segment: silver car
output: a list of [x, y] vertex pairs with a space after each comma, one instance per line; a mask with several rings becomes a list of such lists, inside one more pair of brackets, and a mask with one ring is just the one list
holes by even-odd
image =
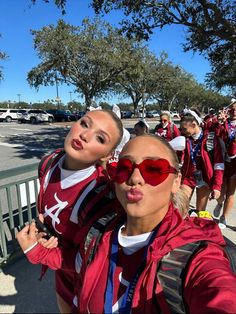
[[29, 122], [33, 124], [43, 122], [49, 122], [49, 123], [53, 122], [54, 118], [52, 114], [50, 114], [43, 110], [39, 109], [27, 109], [23, 111], [25, 112], [18, 112], [18, 121], [21, 122]]

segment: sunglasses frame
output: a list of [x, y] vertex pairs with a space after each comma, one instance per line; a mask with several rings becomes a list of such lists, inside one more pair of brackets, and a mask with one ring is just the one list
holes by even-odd
[[[123, 158], [117, 162], [107, 163], [107, 171], [111, 179], [117, 183], [121, 184], [127, 181], [132, 175], [135, 169], [138, 168], [142, 176], [146, 183], [151, 185], [156, 186], [160, 184], [165, 181], [170, 174], [177, 174], [178, 170], [170, 165], [169, 161], [165, 159], [144, 159], [141, 163], [137, 164], [132, 162], [129, 158]], [[126, 161], [126, 168], [127, 169], [123, 170], [123, 176], [122, 173], [122, 164], [119, 171], [119, 164], [123, 163], [123, 165]], [[148, 167], [154, 169], [153, 174], [151, 171], [147, 171]]]

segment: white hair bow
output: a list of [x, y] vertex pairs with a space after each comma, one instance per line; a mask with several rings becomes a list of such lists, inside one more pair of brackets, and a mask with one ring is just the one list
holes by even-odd
[[183, 111], [184, 115], [187, 114], [189, 114], [193, 116], [197, 121], [200, 126], [202, 122], [203, 122], [201, 118], [202, 117], [199, 117], [197, 113], [195, 111], [188, 109], [184, 109]]

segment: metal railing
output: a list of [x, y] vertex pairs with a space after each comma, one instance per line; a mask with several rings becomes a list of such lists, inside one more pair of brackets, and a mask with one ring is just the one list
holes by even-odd
[[26, 222], [31, 222], [32, 218], [35, 218], [37, 214], [36, 204], [39, 186], [37, 173], [38, 163], [35, 163], [30, 165], [19, 167], [12, 169], [0, 171], [0, 182], [6, 179], [9, 183], [0, 184], [0, 266], [1, 266], [11, 260], [21, 252], [16, 240], [16, 235], [20, 228], [25, 225]]

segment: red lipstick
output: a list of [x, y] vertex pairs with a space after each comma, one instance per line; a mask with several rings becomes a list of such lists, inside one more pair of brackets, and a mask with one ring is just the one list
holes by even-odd
[[83, 148], [83, 146], [81, 142], [77, 139], [73, 139], [71, 142], [71, 145], [73, 149], [78, 150], [82, 150]]
[[142, 200], [143, 196], [143, 193], [137, 189], [130, 189], [128, 192], [127, 190], [126, 197], [129, 202], [134, 202], [134, 203], [139, 201]]

